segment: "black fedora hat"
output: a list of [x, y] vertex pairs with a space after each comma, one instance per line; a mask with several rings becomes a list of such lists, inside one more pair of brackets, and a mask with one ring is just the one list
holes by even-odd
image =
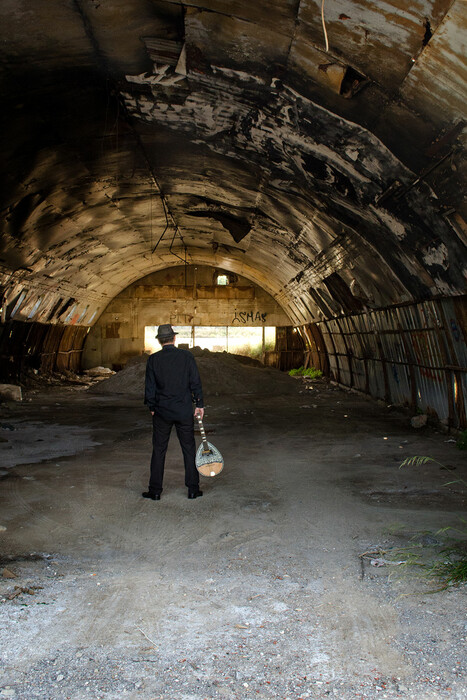
[[173, 338], [177, 334], [174, 330], [170, 324], [163, 324], [158, 327], [158, 331], [156, 337], [157, 339], [162, 340], [167, 340]]

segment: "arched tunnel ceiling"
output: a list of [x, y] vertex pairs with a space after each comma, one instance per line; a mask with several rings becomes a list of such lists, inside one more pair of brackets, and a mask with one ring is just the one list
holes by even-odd
[[155, 270], [181, 263], [215, 265], [244, 275], [270, 292], [297, 323], [347, 310], [335, 300], [348, 291], [351, 305], [383, 306], [409, 300], [464, 293], [467, 267], [464, 184], [465, 168], [465, 40], [467, 24], [464, 0], [390, 0], [381, 4], [363, 0], [280, 0], [260, 2], [121, 0], [6, 0], [1, 4], [2, 158], [4, 165], [0, 278], [4, 295], [3, 314], [32, 320], [91, 323], [108, 302], [126, 286]]

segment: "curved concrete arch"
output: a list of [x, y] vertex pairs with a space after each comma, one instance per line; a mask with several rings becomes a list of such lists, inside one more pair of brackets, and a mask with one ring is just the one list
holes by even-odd
[[[462, 227], [463, 119], [465, 115], [462, 29], [465, 23], [460, 2], [426, 0], [403, 11], [395, 1], [377, 9], [372, 2], [341, 2], [339, 14], [332, 5], [326, 8], [327, 47], [323, 45], [323, 29], [316, 2], [277, 2], [267, 8], [238, 1], [229, 12], [212, 0], [192, 6], [140, 0], [123, 11], [117, 0], [98, 6], [80, 0], [66, 9], [58, 2], [39, 2], [27, 12], [3, 12], [3, 83], [6, 102], [2, 152], [8, 170], [2, 194], [4, 215], [0, 276], [7, 308], [23, 289], [41, 302], [33, 319], [64, 323], [61, 308], [72, 299], [86, 324], [126, 285], [151, 271], [155, 255], [164, 266], [171, 237], [190, 255], [205, 247], [204, 258], [227, 265], [231, 257], [240, 260], [301, 316], [312, 321], [318, 311], [308, 287], [319, 288], [329, 274], [342, 274], [348, 287], [356, 284], [376, 306], [465, 292], [465, 231]], [[378, 264], [369, 276], [367, 267], [376, 249]], [[17, 314], [30, 317], [27, 304]], [[25, 56], [37, 59], [26, 69]], [[68, 36], [66, 49], [59, 37]]]
[[[2, 324], [17, 323], [90, 327], [122, 289], [155, 270], [183, 263], [215, 265], [241, 273], [269, 292], [297, 327], [358, 313], [369, 319], [373, 311], [440, 300], [464, 299], [467, 276], [465, 60], [466, 21], [464, 0], [424, 0], [402, 7], [400, 0], [325, 3], [324, 25], [319, 0], [275, 0], [271, 3], [149, 0], [94, 2], [90, 0], [38, 0], [34, 3], [5, 3], [0, 9], [0, 76], [3, 100], [0, 152], [5, 169], [1, 192], [0, 291], [2, 295]], [[463, 325], [456, 307], [454, 326]], [[451, 349], [457, 338], [445, 338]]]

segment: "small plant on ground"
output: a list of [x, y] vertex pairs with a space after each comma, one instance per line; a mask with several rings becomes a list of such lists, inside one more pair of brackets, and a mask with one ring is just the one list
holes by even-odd
[[[398, 557], [404, 554], [406, 567], [415, 566], [423, 568], [423, 575], [431, 581], [435, 580], [442, 585], [433, 592], [444, 590], [467, 583], [467, 520], [461, 519], [461, 525], [458, 529], [449, 526], [437, 531], [434, 536], [429, 533], [424, 533], [424, 542], [417, 542], [406, 548], [394, 549], [392, 554]], [[443, 465], [433, 458], [422, 456], [415, 456], [406, 459], [400, 464], [400, 468], [407, 466], [419, 466], [432, 462], [449, 471], [453, 471], [448, 467]], [[467, 482], [462, 479], [456, 479], [443, 484], [447, 486], [457, 483], [467, 486]], [[428, 548], [431, 548], [431, 556], [426, 557]], [[444, 543], [439, 540], [440, 534], [444, 537]]]
[[291, 376], [300, 376], [305, 377], [311, 379], [316, 379], [322, 377], [323, 375], [322, 371], [315, 368], [314, 367], [305, 369], [302, 365], [300, 368], [290, 370], [288, 373]]
[[463, 583], [467, 582], [467, 551], [465, 551], [463, 558], [457, 546], [442, 551], [445, 557], [443, 561], [436, 561], [428, 571], [429, 575], [434, 577], [442, 583], [444, 589], [454, 586], [458, 586]]
[[441, 466], [444, 466], [439, 462], [432, 458], [424, 456], [414, 456], [409, 458], [404, 459], [402, 463], [398, 466], [401, 468], [407, 466], [420, 466], [425, 464], [431, 462], [438, 464]]

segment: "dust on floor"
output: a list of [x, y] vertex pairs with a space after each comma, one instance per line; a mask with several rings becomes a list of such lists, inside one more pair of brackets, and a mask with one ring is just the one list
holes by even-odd
[[[187, 500], [179, 447], [174, 435], [169, 448], [162, 500], [156, 503], [140, 497], [147, 484], [151, 440], [149, 415], [138, 398], [57, 389], [33, 396], [29, 403], [1, 407], [1, 423], [41, 425], [52, 454], [41, 463], [18, 463], [3, 473], [1, 501], [2, 566], [16, 578], [0, 578], [1, 665], [0, 697], [36, 699], [135, 698], [171, 700], [285, 698], [465, 698], [465, 642], [467, 631], [465, 587], [432, 595], [423, 581], [398, 574], [398, 567], [362, 565], [361, 553], [408, 543], [413, 534], [456, 524], [465, 510], [465, 491], [460, 483], [445, 488], [446, 474], [432, 465], [400, 470], [399, 463], [409, 455], [427, 454], [452, 467], [457, 475], [466, 479], [465, 458], [448, 436], [429, 427], [415, 431], [406, 415], [317, 381], [307, 385], [296, 379], [290, 392], [276, 392], [272, 382], [268, 396], [240, 394], [209, 397], [205, 423], [212, 441], [225, 456], [225, 469], [216, 479], [203, 479], [203, 498]], [[87, 436], [79, 452], [56, 454], [57, 424]], [[443, 495], [432, 505], [431, 493]]]

